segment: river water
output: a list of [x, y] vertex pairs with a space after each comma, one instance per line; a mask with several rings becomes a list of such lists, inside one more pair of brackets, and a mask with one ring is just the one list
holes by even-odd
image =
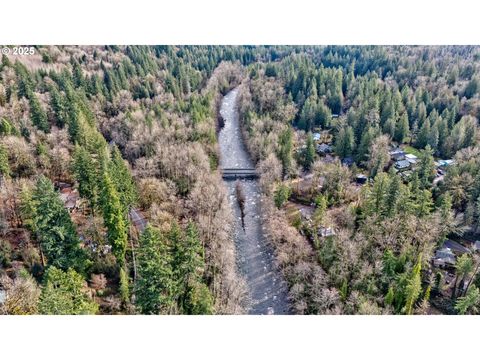
[[[245, 278], [249, 291], [248, 314], [289, 314], [289, 304], [287, 298], [287, 287], [281, 275], [275, 267], [273, 250], [263, 234], [260, 215], [261, 211], [261, 195], [257, 180], [239, 180], [245, 197], [244, 216], [244, 228], [242, 225], [240, 208], [236, 197], [236, 181], [224, 181], [228, 190], [229, 202], [235, 216], [235, 239], [237, 262], [237, 266], [241, 274]], [[237, 104], [238, 89], [234, 89], [223, 98], [220, 111], [225, 123], [219, 134], [220, 155], [220, 168], [251, 168], [255, 167], [246, 149], [241, 133]]]

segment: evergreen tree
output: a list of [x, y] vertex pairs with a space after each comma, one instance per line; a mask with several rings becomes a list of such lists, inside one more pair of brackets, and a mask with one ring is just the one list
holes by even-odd
[[354, 138], [353, 129], [349, 126], [345, 127], [342, 127], [339, 132], [336, 139], [335, 144], [335, 153], [341, 158], [349, 157], [352, 153], [355, 145]]
[[317, 226], [321, 225], [324, 219], [325, 214], [327, 209], [327, 201], [325, 196], [321, 194], [320, 194], [315, 198], [315, 202], [316, 208], [313, 215], [314, 223]]
[[91, 315], [98, 313], [98, 304], [91, 300], [87, 293], [86, 284], [82, 276], [72, 269], [69, 269], [65, 272], [52, 266], [48, 268], [45, 277], [45, 284], [42, 290], [38, 307], [40, 314], [49, 315]]
[[61, 128], [66, 124], [67, 120], [67, 115], [66, 111], [65, 100], [61, 94], [58, 90], [56, 86], [51, 86], [49, 91], [51, 99], [51, 105], [55, 118], [56, 125]]
[[453, 230], [454, 226], [454, 216], [452, 210], [452, 198], [449, 192], [446, 192], [441, 199], [439, 213], [440, 211], [441, 229], [442, 229], [441, 236], [442, 243], [446, 238], [449, 233]]
[[306, 131], [310, 131], [314, 124], [316, 113], [316, 105], [317, 99], [315, 94], [315, 97], [311, 96], [306, 100], [302, 108], [299, 119], [298, 127]]
[[104, 223], [107, 229], [107, 239], [112, 247], [112, 251], [116, 258], [120, 268], [123, 268], [125, 264], [125, 255], [128, 241], [127, 228], [125, 221], [125, 218], [118, 194], [112, 181], [107, 172], [105, 172], [103, 177], [102, 202], [103, 215]]
[[419, 192], [417, 196], [417, 214], [420, 218], [426, 216], [431, 213], [433, 206], [433, 204], [432, 195], [430, 191], [426, 189], [422, 190], [419, 190]]
[[188, 314], [197, 315], [208, 315], [214, 313], [214, 302], [213, 297], [208, 287], [203, 283], [197, 282], [189, 289], [188, 298]]
[[33, 93], [34, 87], [34, 83], [31, 77], [31, 75], [27, 69], [20, 61], [15, 61], [15, 71], [18, 78], [18, 98], [26, 97], [28, 100]]
[[109, 164], [109, 174], [112, 180], [115, 185], [117, 193], [119, 196], [125, 215], [131, 206], [135, 203], [136, 199], [136, 191], [134, 181], [131, 174], [129, 169], [126, 164], [117, 146], [114, 146], [112, 153], [111, 160]]
[[332, 116], [331, 110], [324, 104], [322, 100], [319, 100], [317, 104], [315, 117], [314, 122], [316, 126], [320, 126], [323, 128], [328, 128], [330, 125], [330, 123]]
[[292, 160], [293, 142], [293, 131], [291, 127], [288, 127], [281, 135], [279, 140], [280, 146], [279, 153], [279, 157], [282, 163], [283, 169], [283, 175], [286, 176], [291, 172], [292, 166], [293, 158]]
[[[11, 177], [10, 176], [10, 168], [9, 164], [8, 153], [4, 146], [0, 143], [0, 181], [3, 177], [3, 179]], [[1, 185], [1, 180], [0, 183]]]
[[368, 127], [362, 134], [360, 144], [358, 147], [357, 151], [356, 160], [357, 163], [361, 164], [367, 161], [369, 157], [371, 145], [376, 136], [376, 132], [374, 128], [370, 127]]
[[311, 133], [310, 132], [307, 136], [306, 147], [304, 157], [304, 165], [305, 169], [310, 170], [313, 163], [315, 159], [315, 150], [313, 137]]
[[122, 300], [123, 304], [125, 304], [129, 303], [130, 297], [129, 282], [129, 278], [127, 273], [123, 267], [121, 269], [120, 267], [119, 278], [119, 288], [120, 296]]
[[396, 123], [394, 118], [389, 118], [385, 123], [383, 126], [383, 133], [387, 135], [391, 138], [394, 138], [396, 129]]
[[169, 313], [173, 310], [175, 303], [175, 285], [173, 277], [172, 262], [170, 251], [166, 241], [159, 231], [148, 225], [142, 234], [139, 241], [139, 246], [137, 259], [138, 263], [138, 279], [135, 286], [136, 305], [143, 314], [152, 314]]
[[[198, 232], [195, 224], [191, 222], [188, 224], [185, 234], [181, 231], [176, 223], [174, 223], [168, 237], [173, 247], [173, 265], [172, 265], [174, 277], [177, 282], [178, 296], [178, 300], [179, 306], [183, 313], [190, 314], [201, 314], [212, 313], [213, 309], [213, 305], [209, 305], [211, 296], [208, 287], [202, 283], [202, 277], [205, 265], [203, 255], [204, 250], [200, 241]], [[202, 310], [206, 312], [197, 312]]]
[[368, 196], [367, 207], [367, 214], [382, 214], [384, 208], [386, 196], [388, 190], [389, 184], [389, 179], [386, 173], [381, 172], [375, 177], [373, 186], [369, 192]]
[[397, 122], [395, 131], [394, 140], [398, 142], [399, 143], [403, 143], [408, 135], [409, 130], [409, 126], [408, 117], [407, 113], [403, 113], [405, 114], [402, 114]]
[[285, 203], [289, 198], [291, 194], [291, 189], [286, 185], [282, 183], [277, 188], [274, 193], [274, 201], [276, 206], [280, 209]]
[[92, 211], [95, 211], [98, 205], [99, 189], [99, 178], [96, 167], [91, 155], [81, 146], [77, 144], [74, 151], [73, 158], [73, 170], [75, 178], [78, 183], [78, 187], [80, 195], [88, 200]]
[[54, 187], [50, 180], [42, 175], [38, 180], [31, 199], [33, 212], [33, 229], [34, 228], [41, 247], [50, 265], [63, 269], [67, 269], [71, 267], [81, 272], [86, 268], [86, 259], [84, 251], [80, 247], [80, 240], [70, 216]]
[[16, 130], [12, 124], [5, 118], [0, 118], [0, 135], [3, 135], [8, 136], [14, 134], [15, 134]]
[[395, 297], [393, 288], [391, 285], [388, 289], [387, 295], [385, 296], [384, 303], [391, 306], [393, 303]]
[[467, 314], [478, 314], [479, 310], [480, 302], [480, 290], [473, 284], [468, 290], [465, 296], [458, 298], [455, 305], [455, 309], [458, 313], [462, 315]]
[[421, 153], [419, 157], [418, 172], [418, 176], [420, 183], [421, 188], [429, 188], [431, 185], [434, 177], [435, 171], [435, 166], [433, 156], [433, 151], [428, 144], [425, 149]]
[[418, 299], [420, 295], [422, 289], [421, 284], [421, 256], [417, 262], [412, 271], [410, 278], [408, 279], [408, 283], [405, 290], [405, 300], [406, 298], [405, 307], [405, 312], [408, 316], [413, 313], [413, 307]]
[[49, 125], [47, 115], [41, 106], [39, 101], [35, 94], [32, 92], [29, 97], [30, 111], [30, 116], [33, 124], [39, 129], [45, 132], [49, 132]]
[[474, 95], [480, 91], [480, 80], [474, 77], [470, 81], [467, 85], [464, 91], [464, 96], [468, 99], [472, 98]]
[[391, 217], [395, 215], [397, 208], [397, 204], [399, 200], [401, 193], [401, 182], [400, 177], [393, 173], [390, 177], [390, 181], [387, 192], [385, 203], [385, 214], [387, 217]]
[[430, 131], [430, 120], [427, 118], [424, 122], [422, 127], [421, 128], [416, 141], [416, 147], [422, 149], [424, 148], [428, 145], [429, 141]]

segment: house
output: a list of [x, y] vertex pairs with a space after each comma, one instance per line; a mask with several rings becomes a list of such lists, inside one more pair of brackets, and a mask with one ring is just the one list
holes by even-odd
[[60, 188], [60, 192], [59, 196], [62, 201], [63, 202], [66, 209], [71, 212], [72, 211], [78, 207], [78, 204], [80, 197], [77, 190], [76, 189], [74, 190], [71, 186], [67, 187]]
[[408, 161], [411, 164], [416, 164], [416, 163], [418, 159], [418, 157], [416, 155], [412, 154], [405, 154], [405, 158], [407, 162]]
[[323, 155], [327, 154], [332, 152], [332, 147], [330, 145], [322, 143], [322, 144], [317, 145], [316, 150], [317, 153]]
[[406, 170], [410, 168], [411, 163], [407, 160], [400, 160], [395, 163], [395, 168], [400, 171]]
[[317, 132], [316, 132], [312, 134], [314, 142], [315, 141], [319, 141], [321, 137], [321, 134]]
[[339, 114], [332, 114], [332, 119], [340, 117], [339, 116]]
[[318, 236], [323, 237], [334, 236], [336, 233], [333, 228], [329, 227], [326, 227], [320, 226], [317, 231]]
[[362, 185], [366, 183], [368, 179], [368, 177], [366, 175], [362, 174], [357, 174], [355, 178], [356, 183], [358, 184], [362, 184]]
[[455, 255], [449, 247], [444, 247], [436, 251], [433, 261], [434, 266], [441, 267], [450, 266], [454, 266], [456, 262], [456, 257]]
[[391, 151], [390, 150], [390, 155], [392, 160], [396, 162], [398, 161], [405, 160], [405, 156], [406, 154], [403, 150], [399, 149], [395, 149]]
[[455, 254], [460, 255], [472, 252], [469, 249], [462, 245], [458, 242], [454, 240], [449, 239], [447, 240], [446, 240], [444, 245], [452, 250]]

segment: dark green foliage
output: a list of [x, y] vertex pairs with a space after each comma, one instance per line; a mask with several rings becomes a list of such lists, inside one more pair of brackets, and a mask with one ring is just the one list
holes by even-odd
[[52, 266], [50, 266], [45, 275], [44, 284], [40, 298], [39, 305], [39, 313], [46, 315], [91, 315], [98, 313], [98, 305], [88, 296], [85, 282], [81, 275], [71, 269], [63, 271]]
[[67, 123], [68, 118], [68, 114], [67, 114], [65, 102], [66, 100], [58, 90], [56, 86], [50, 86], [51, 106], [54, 114], [55, 120], [56, 125], [61, 128]]
[[314, 144], [313, 137], [311, 133], [310, 132], [307, 136], [306, 147], [304, 153], [304, 158], [303, 162], [304, 166], [305, 169], [310, 170], [312, 166], [315, 159], [315, 149]]
[[406, 139], [408, 135], [409, 131], [409, 125], [407, 113], [403, 113], [405, 114], [401, 115], [397, 122], [394, 135], [394, 140], [400, 143], [403, 143]]
[[292, 164], [293, 158], [292, 160], [293, 142], [293, 132], [290, 127], [282, 133], [279, 140], [280, 149], [279, 152], [279, 157], [282, 163], [283, 169], [283, 175], [286, 176], [291, 172]]
[[420, 183], [421, 188], [430, 188], [435, 174], [435, 168], [433, 156], [433, 151], [429, 145], [427, 145], [426, 149], [422, 151], [419, 158], [418, 171], [418, 176]]
[[173, 248], [173, 271], [178, 291], [178, 302], [181, 312], [187, 314], [209, 314], [213, 313], [213, 300], [210, 291], [206, 285], [202, 283], [202, 278], [205, 265], [202, 245], [200, 241], [198, 232], [194, 223], [190, 222], [185, 232], [181, 231], [175, 222], [168, 236]]
[[6, 268], [10, 267], [12, 258], [12, 249], [11, 245], [7, 240], [0, 238], [0, 267], [3, 268], [7, 269]]
[[203, 280], [203, 274], [205, 265], [202, 245], [195, 225], [191, 221], [184, 232], [174, 221], [168, 234], [163, 234], [148, 225], [140, 239], [140, 245], [138, 257], [139, 279], [135, 286], [136, 302], [142, 313], [151, 314], [179, 312], [185, 314], [210, 314], [214, 312], [212, 295]]
[[13, 135], [18, 135], [18, 130], [5, 118], [0, 118], [0, 135], [6, 135], [4, 136]]
[[124, 213], [126, 214], [131, 206], [135, 203], [136, 199], [136, 190], [134, 182], [131, 174], [129, 169], [126, 164], [118, 148], [119, 147], [114, 146], [111, 155], [111, 160], [109, 163], [109, 174], [115, 186], [117, 194], [119, 195], [120, 201], [123, 208]]
[[350, 126], [342, 127], [339, 131], [335, 141], [335, 152], [340, 158], [344, 158], [352, 155], [355, 146], [353, 130]]
[[80, 272], [84, 271], [87, 265], [86, 257], [84, 252], [80, 247], [80, 240], [69, 214], [50, 180], [43, 176], [38, 179], [30, 200], [33, 211], [32, 218], [34, 229], [42, 250], [45, 255], [48, 264], [65, 270], [69, 268], [73, 268]]
[[291, 194], [291, 189], [286, 185], [282, 183], [278, 187], [275, 191], [274, 196], [274, 201], [276, 206], [280, 209], [288, 200]]
[[101, 200], [104, 223], [107, 229], [107, 238], [109, 243], [112, 247], [112, 251], [117, 260], [120, 268], [122, 268], [125, 264], [125, 256], [128, 240], [126, 220], [125, 214], [121, 204], [119, 195], [108, 173], [105, 172], [103, 176]]
[[30, 111], [30, 116], [33, 124], [39, 129], [45, 132], [49, 132], [50, 127], [49, 126], [47, 115], [45, 111], [41, 106], [35, 94], [31, 93], [29, 97]]
[[140, 238], [140, 245], [138, 251], [138, 279], [135, 286], [136, 305], [143, 314], [152, 314], [169, 313], [173, 310], [175, 303], [175, 282], [173, 277], [172, 260], [169, 247], [165, 238], [159, 231], [147, 226]]
[[319, 260], [321, 264], [324, 268], [328, 270], [334, 263], [338, 258], [337, 248], [335, 242], [335, 238], [332, 236], [327, 236], [324, 240], [320, 245], [318, 252]]
[[94, 160], [90, 154], [83, 147], [76, 145], [73, 157], [73, 169], [75, 177], [78, 183], [78, 188], [80, 195], [88, 200], [91, 208], [94, 212], [98, 205], [100, 178], [97, 172]]
[[0, 179], [3, 178], [9, 178], [10, 176], [10, 168], [8, 158], [8, 153], [4, 146], [0, 144]]
[[480, 91], [480, 82], [477, 78], [473, 78], [467, 85], [464, 91], [464, 96], [468, 98], [471, 98]]

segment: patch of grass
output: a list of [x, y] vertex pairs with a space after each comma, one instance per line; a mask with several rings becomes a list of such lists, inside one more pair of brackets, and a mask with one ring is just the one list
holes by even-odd
[[420, 151], [417, 149], [409, 145], [405, 145], [407, 146], [404, 146], [404, 150], [407, 154], [408, 153], [412, 154], [418, 157], [421, 155]]

